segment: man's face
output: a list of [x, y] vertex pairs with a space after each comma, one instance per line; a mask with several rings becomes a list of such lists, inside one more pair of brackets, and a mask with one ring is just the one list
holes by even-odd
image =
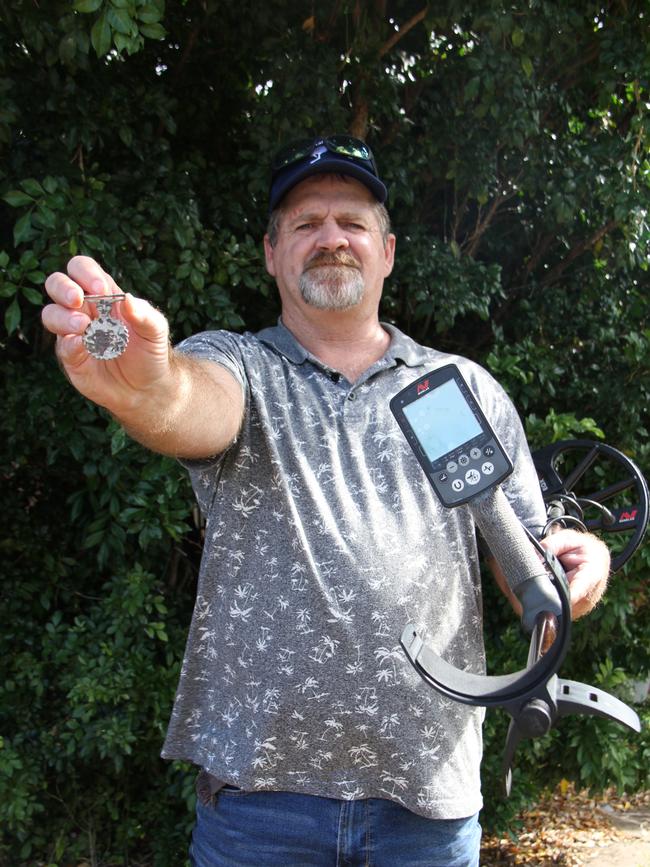
[[363, 303], [378, 304], [384, 279], [392, 269], [395, 238], [391, 235], [384, 244], [373, 197], [366, 187], [353, 179], [324, 174], [306, 179], [291, 190], [284, 200], [276, 244], [272, 247], [267, 236], [265, 242], [267, 269], [276, 279], [284, 306], [296, 304], [322, 310], [347, 310]]

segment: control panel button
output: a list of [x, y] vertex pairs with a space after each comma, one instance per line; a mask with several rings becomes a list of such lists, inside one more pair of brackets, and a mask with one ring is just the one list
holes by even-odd
[[458, 466], [456, 462], [454, 461], [449, 461], [446, 466], [446, 469], [448, 473], [454, 473], [458, 470]]
[[469, 469], [465, 475], [466, 482], [470, 485], [475, 485], [479, 483], [481, 478], [481, 474], [475, 469]]
[[443, 472], [441, 472], [438, 476], [438, 481], [442, 483], [446, 482], [448, 478], [448, 477], [447, 473]]
[[483, 449], [483, 453], [486, 457], [490, 457], [494, 455], [495, 451], [494, 447], [490, 445], [488, 445]]
[[472, 460], [478, 460], [481, 458], [482, 454], [480, 449], [476, 447], [475, 447], [470, 450], [470, 456]]
[[494, 471], [494, 466], [492, 462], [487, 461], [483, 463], [482, 468], [483, 475], [491, 475]]
[[460, 492], [464, 489], [464, 482], [460, 479], [457, 478], [452, 481], [452, 488], [455, 492], [459, 493]]
[[467, 454], [461, 454], [458, 460], [459, 465], [462, 467], [466, 466], [469, 464], [470, 460]]

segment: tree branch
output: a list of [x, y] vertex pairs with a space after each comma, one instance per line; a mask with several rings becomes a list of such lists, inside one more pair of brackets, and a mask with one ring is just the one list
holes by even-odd
[[614, 229], [618, 224], [616, 220], [612, 219], [598, 229], [589, 237], [576, 244], [569, 252], [541, 282], [540, 286], [547, 286], [555, 282], [572, 262], [597, 243], [602, 238]]
[[463, 246], [467, 255], [471, 258], [475, 256], [478, 246], [483, 235], [491, 224], [499, 208], [507, 201], [517, 194], [516, 189], [508, 193], [502, 193], [494, 198], [483, 220], [480, 218], [481, 211], [479, 210], [475, 229], [471, 236], [467, 239]]
[[526, 264], [524, 282], [525, 283], [530, 275], [538, 265], [542, 258], [553, 244], [555, 239], [553, 235], [549, 233], [536, 241], [534, 248]]
[[414, 15], [380, 47], [378, 57], [381, 58], [386, 54], [414, 27], [425, 18], [428, 11], [428, 3], [424, 8]]
[[[354, 86], [352, 96], [352, 119], [348, 129], [351, 135], [364, 139], [368, 133], [370, 110], [369, 101], [364, 88], [368, 77], [361, 71]], [[377, 60], [379, 60], [393, 48], [402, 38], [424, 19], [428, 11], [428, 3], [419, 12], [414, 15], [380, 47], [377, 53]], [[378, 18], [385, 16], [385, 5], [384, 0], [376, 0], [375, 9]], [[362, 8], [357, 1], [354, 12], [354, 18], [357, 29], [360, 25]]]
[[365, 77], [361, 74], [358, 80], [354, 87], [352, 100], [353, 106], [353, 116], [349, 128], [349, 133], [353, 136], [365, 140], [368, 132], [369, 124], [369, 107], [368, 100], [364, 92]]

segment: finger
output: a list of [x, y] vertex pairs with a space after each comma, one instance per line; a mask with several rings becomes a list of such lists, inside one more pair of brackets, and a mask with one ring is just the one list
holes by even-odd
[[73, 335], [81, 335], [89, 325], [90, 321], [90, 317], [80, 310], [69, 309], [58, 304], [49, 304], [43, 308], [41, 316], [44, 327], [49, 331], [59, 336], [70, 334]]
[[115, 294], [121, 291], [111, 276], [92, 258], [85, 256], [75, 256], [68, 262], [67, 271], [70, 278], [87, 294], [95, 295], [110, 294]]
[[557, 556], [575, 548], [582, 546], [584, 543], [584, 536], [576, 531], [571, 529], [563, 529], [545, 537], [542, 541], [542, 545], [549, 551]]
[[78, 368], [90, 358], [80, 335], [67, 334], [62, 336], [57, 336], [56, 350], [56, 354], [60, 362], [65, 369], [71, 373], [76, 368]]
[[84, 293], [82, 288], [65, 274], [60, 272], [56, 272], [49, 275], [45, 282], [45, 290], [52, 301], [58, 304], [75, 309], [79, 309], [83, 304]]
[[567, 572], [581, 566], [588, 559], [585, 553], [582, 549], [572, 549], [560, 553], [559, 558], [563, 567]]
[[606, 582], [593, 582], [592, 577], [583, 572], [577, 571], [570, 580], [570, 593], [572, 609], [572, 615], [574, 619], [578, 618], [590, 612], [598, 603], [605, 592]]

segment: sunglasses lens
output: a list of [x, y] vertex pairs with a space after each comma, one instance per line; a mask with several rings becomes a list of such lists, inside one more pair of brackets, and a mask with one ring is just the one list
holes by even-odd
[[272, 166], [272, 171], [276, 172], [302, 159], [310, 153], [314, 143], [314, 139], [302, 139], [291, 143], [279, 151], [273, 159]]
[[336, 153], [361, 160], [372, 161], [372, 154], [369, 148], [361, 141], [349, 136], [337, 135], [329, 137], [326, 141]]

